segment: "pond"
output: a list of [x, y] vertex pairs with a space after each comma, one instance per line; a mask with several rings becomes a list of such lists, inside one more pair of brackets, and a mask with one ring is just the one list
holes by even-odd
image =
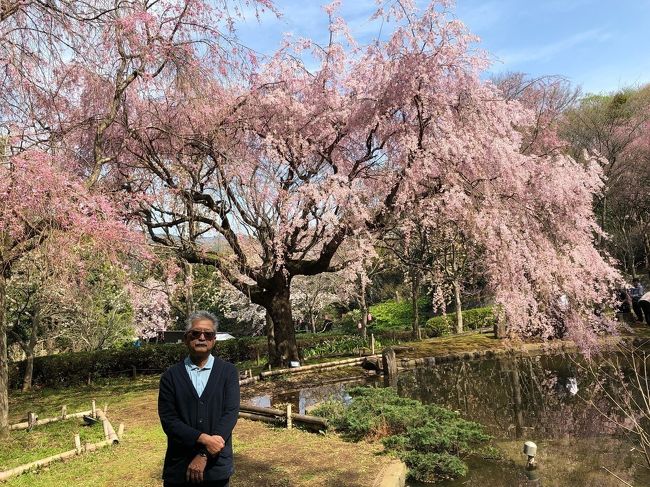
[[[641, 455], [633, 449], [635, 445], [625, 438], [617, 423], [625, 423], [622, 415], [607, 398], [605, 391], [616, 396], [629, 378], [625, 373], [627, 361], [621, 356], [610, 355], [599, 358], [596, 363], [617, 362], [617, 368], [591, 366], [579, 356], [557, 355], [540, 355], [531, 357], [508, 358], [441, 364], [435, 367], [404, 372], [398, 378], [398, 392], [402, 395], [418, 399], [425, 403], [435, 403], [460, 412], [463, 417], [481, 423], [496, 440], [495, 445], [504, 452], [504, 461], [498, 462], [473, 459], [469, 462], [470, 472], [466, 478], [438, 484], [448, 486], [514, 486], [523, 485], [568, 486], [624, 486], [612, 473], [635, 485], [650, 486], [650, 474]], [[525, 471], [526, 456], [522, 453], [525, 440], [534, 441], [538, 447], [538, 469], [532, 472]]]
[[307, 414], [311, 408], [327, 400], [333, 400], [342, 401], [347, 403], [351, 398], [346, 392], [348, 388], [361, 385], [384, 385], [380, 377], [375, 377], [371, 376], [364, 378], [356, 378], [352, 380], [342, 380], [322, 385], [294, 390], [289, 390], [281, 391], [271, 394], [266, 394], [253, 397], [248, 402], [253, 405], [264, 407], [275, 407], [279, 405], [292, 404], [292, 411], [302, 414]]
[[[443, 486], [552, 486], [601, 487], [625, 485], [615, 475], [636, 486], [650, 486], [650, 472], [642, 457], [617, 423], [625, 423], [625, 419], [607, 398], [604, 391], [619, 395], [629, 377], [621, 363], [617, 369], [593, 367], [591, 371], [582, 357], [562, 355], [541, 355], [530, 357], [515, 357], [449, 363], [427, 368], [404, 371], [399, 374], [397, 388], [400, 395], [445, 406], [460, 413], [463, 417], [481, 423], [495, 439], [494, 444], [504, 453], [501, 461], [468, 459], [470, 471], [466, 478], [436, 484]], [[289, 402], [302, 413], [313, 405], [329, 398], [349, 400], [346, 390], [351, 384], [337, 383], [271, 396], [258, 396], [253, 403], [264, 406]], [[526, 457], [523, 453], [523, 442], [534, 441], [538, 448], [538, 468], [531, 472], [525, 470]], [[613, 354], [600, 359], [596, 363], [619, 358]], [[410, 487], [419, 487], [427, 484], [409, 483]], [[366, 383], [377, 383], [376, 379], [370, 378]]]

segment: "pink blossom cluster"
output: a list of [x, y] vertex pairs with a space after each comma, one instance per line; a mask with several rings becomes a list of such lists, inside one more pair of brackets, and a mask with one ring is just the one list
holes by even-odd
[[162, 282], [150, 278], [141, 285], [132, 287], [131, 298], [134, 309], [134, 325], [137, 336], [144, 339], [154, 339], [159, 337], [161, 333], [167, 329], [171, 322], [171, 309], [167, 286]]

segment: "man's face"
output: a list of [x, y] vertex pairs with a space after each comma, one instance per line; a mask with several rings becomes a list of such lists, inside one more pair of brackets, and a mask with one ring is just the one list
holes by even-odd
[[185, 343], [191, 353], [198, 354], [205, 354], [210, 352], [215, 343], [215, 329], [211, 320], [205, 319], [200, 319], [193, 322], [191, 328], [185, 333]]

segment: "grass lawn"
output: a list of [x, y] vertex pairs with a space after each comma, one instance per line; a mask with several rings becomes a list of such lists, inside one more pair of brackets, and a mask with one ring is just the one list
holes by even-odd
[[[56, 390], [48, 389], [26, 393], [15, 391], [10, 397], [10, 410], [11, 422], [18, 422], [31, 410], [43, 418], [60, 414], [61, 406], [66, 403], [69, 413], [89, 409], [91, 400], [96, 399], [98, 407], [108, 403], [108, 416], [115, 429], [122, 421], [126, 427], [123, 440], [119, 445], [79, 456], [65, 462], [52, 464], [49, 468], [15, 477], [4, 484], [8, 487], [57, 487], [112, 486], [161, 487], [160, 475], [166, 444], [166, 438], [159, 424], [156, 406], [158, 377], [141, 377], [136, 380], [118, 379], [95, 385]], [[389, 457], [378, 455], [381, 446], [365, 443], [356, 444], [345, 442], [334, 434], [319, 435], [302, 431], [273, 428], [261, 423], [239, 420], [233, 436], [236, 472], [230, 484], [234, 487], [350, 487], [372, 486], [380, 470], [391, 461]], [[13, 438], [0, 458], [16, 459], [25, 454], [23, 443]], [[61, 441], [71, 442], [74, 431], [61, 432]], [[36, 442], [49, 444], [49, 440], [31, 438]], [[312, 382], [318, 382], [320, 376], [312, 376]], [[60, 451], [73, 448], [66, 444]], [[246, 395], [245, 386], [241, 392]]]
[[9, 441], [0, 443], [0, 471], [6, 470], [47, 457], [61, 453], [75, 448], [74, 441], [74, 435], [79, 432], [82, 445], [87, 442], [92, 443], [104, 440], [103, 428], [100, 422], [92, 426], [85, 426], [82, 419], [76, 418], [35, 427], [32, 431], [23, 430], [17, 431], [11, 431]]

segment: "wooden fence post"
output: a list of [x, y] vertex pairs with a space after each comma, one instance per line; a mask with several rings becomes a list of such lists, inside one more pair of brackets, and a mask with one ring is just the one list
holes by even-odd
[[61, 419], [64, 420], [67, 418], [67, 406], [65, 405], [63, 405], [61, 411]]
[[91, 410], [92, 412], [92, 416], [93, 418], [97, 418], [96, 406], [96, 402], [93, 398], [92, 402], [92, 406]]
[[104, 433], [105, 440], [109, 440], [110, 438], [109, 428], [108, 421], [104, 419], [102, 422], [103, 429]]
[[74, 438], [75, 448], [77, 452], [77, 454], [81, 454], [82, 449], [81, 448], [81, 444], [80, 437], [79, 433], [77, 433]]
[[395, 352], [393, 348], [388, 348], [383, 351], [382, 355], [382, 359], [384, 372], [384, 381], [386, 385], [395, 386], [397, 377], [397, 365], [396, 356]]
[[375, 355], [375, 339], [374, 334], [371, 334], [371, 355]]
[[292, 429], [292, 420], [291, 411], [292, 407], [291, 404], [287, 404], [286, 412], [287, 418], [287, 429]]
[[36, 414], [32, 412], [29, 412], [28, 415], [28, 429], [30, 430], [36, 425], [38, 418]]

